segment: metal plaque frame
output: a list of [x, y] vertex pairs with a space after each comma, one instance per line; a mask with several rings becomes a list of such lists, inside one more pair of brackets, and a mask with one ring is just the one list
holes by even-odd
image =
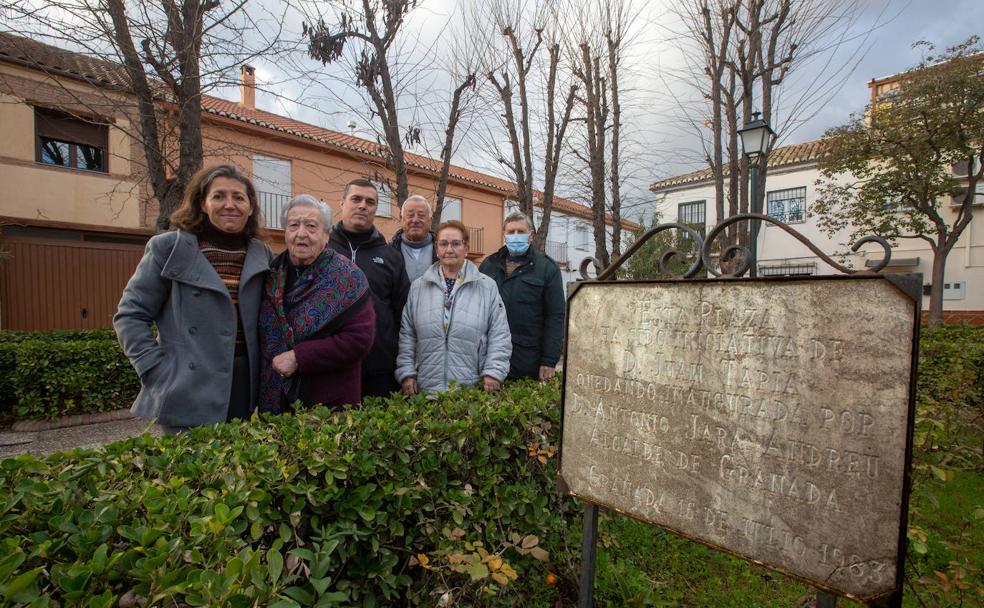
[[[921, 313], [922, 275], [918, 273], [880, 274], [891, 260], [892, 248], [883, 238], [875, 236], [864, 237], [853, 244], [852, 251], [858, 251], [865, 243], [874, 243], [882, 248], [883, 258], [870, 268], [860, 271], [843, 266], [821, 251], [805, 237], [783, 222], [763, 214], [740, 214], [718, 224], [705, 239], [689, 226], [677, 223], [662, 224], [646, 232], [612, 265], [600, 271], [602, 265], [594, 258], [586, 258], [580, 265], [581, 279], [567, 297], [567, 315], [565, 323], [564, 362], [568, 361], [569, 331], [571, 304], [580, 289], [586, 284], [617, 285], [633, 284], [648, 285], [683, 283], [767, 283], [840, 281], [848, 278], [853, 279], [888, 281], [913, 303], [912, 340], [905, 443], [896, 563], [896, 577], [894, 589], [874, 596], [854, 596], [785, 570], [781, 567], [763, 563], [663, 525], [641, 519], [610, 505], [601, 504], [572, 492], [560, 473], [564, 451], [563, 433], [566, 410], [567, 369], [561, 391], [561, 432], [557, 482], [558, 490], [585, 502], [582, 546], [583, 550], [580, 583], [579, 608], [593, 608], [593, 590], [596, 559], [598, 508], [605, 507], [647, 524], [656, 526], [700, 544], [784, 574], [817, 588], [816, 607], [833, 608], [839, 595], [865, 603], [901, 608], [904, 576], [904, 560], [907, 550], [907, 528], [911, 479], [912, 446], [915, 418], [915, 400]], [[712, 244], [731, 225], [749, 221], [767, 222], [779, 227], [802, 243], [822, 260], [843, 274], [835, 275], [753, 278], [741, 278], [750, 268], [751, 251], [743, 245], [731, 245], [724, 248], [719, 257], [711, 254]], [[614, 276], [619, 268], [652, 237], [667, 230], [679, 230], [686, 234], [691, 245], [690, 257], [695, 258], [683, 273], [674, 275], [668, 267], [673, 258], [686, 256], [685, 252], [670, 249], [659, 257], [660, 270], [668, 279], [639, 281], [633, 280], [605, 280]], [[726, 272], [714, 262], [731, 257], [736, 267], [730, 272]], [[588, 270], [591, 265], [600, 270], [596, 278], [589, 277]], [[716, 278], [696, 278], [702, 269]]]

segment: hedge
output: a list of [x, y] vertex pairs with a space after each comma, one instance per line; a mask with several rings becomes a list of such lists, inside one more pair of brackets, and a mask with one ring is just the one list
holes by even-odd
[[139, 380], [115, 339], [92, 339], [68, 341], [40, 339], [26, 339], [15, 342], [0, 342], [0, 418], [40, 420], [53, 419], [65, 415], [101, 412], [127, 407], [133, 402], [140, 388]]
[[272, 606], [492, 605], [553, 606], [562, 591], [543, 582], [553, 560], [566, 558], [564, 513], [575, 513], [572, 502], [554, 491], [560, 395], [556, 383], [545, 385], [512, 382], [494, 396], [476, 390], [448, 392], [435, 401], [426, 398], [371, 400], [361, 409], [331, 413], [327, 409], [198, 429], [184, 435], [156, 440], [146, 435], [98, 449], [80, 450], [39, 460], [26, 456], [0, 462], [0, 597], [14, 604], [81, 606], [149, 605]]
[[[146, 605], [298, 606], [319, 605], [502, 605], [525, 606], [570, 605], [576, 593], [578, 506], [554, 492], [559, 411], [557, 382], [545, 386], [512, 382], [494, 396], [476, 390], [448, 392], [435, 401], [426, 398], [369, 400], [362, 409], [332, 413], [322, 408], [300, 414], [197, 429], [181, 437], [156, 440], [146, 435], [95, 450], [81, 450], [40, 460], [27, 456], [0, 462], [0, 604], [81, 606]], [[924, 333], [918, 408], [923, 419], [937, 400], [966, 411], [979, 406], [983, 350], [979, 329], [961, 328]], [[941, 452], [941, 446], [916, 450], [916, 467]], [[545, 583], [547, 571], [560, 574], [556, 588]], [[921, 566], [929, 558], [915, 556]]]
[[973, 406], [984, 406], [984, 327], [961, 325], [931, 330], [923, 330], [920, 340], [919, 380], [917, 386], [919, 403], [934, 402]]
[[[127, 362], [111, 329], [49, 332], [0, 332], [0, 420], [13, 418], [39, 420], [53, 419], [65, 415], [115, 410], [129, 406], [139, 390], [139, 379]], [[952, 326], [934, 330], [924, 330], [921, 339], [921, 360], [919, 382], [920, 401], [931, 402], [982, 403], [984, 392], [984, 327]]]
[[98, 328], [100, 329], [78, 330], [27, 331], [11, 330], [0, 331], [0, 344], [40, 340], [54, 342], [67, 342], [83, 340], [117, 340], [113, 328]]

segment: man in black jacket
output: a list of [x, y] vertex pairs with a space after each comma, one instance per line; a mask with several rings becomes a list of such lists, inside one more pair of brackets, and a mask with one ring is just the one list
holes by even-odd
[[553, 377], [556, 365], [560, 357], [563, 338], [566, 303], [562, 275], [555, 262], [529, 245], [530, 225], [528, 218], [520, 212], [512, 212], [505, 218], [504, 227], [506, 245], [483, 261], [479, 270], [495, 280], [506, 308], [513, 346], [508, 378], [530, 378], [546, 381]]
[[401, 317], [408, 296], [409, 284], [402, 255], [389, 244], [374, 225], [378, 202], [376, 188], [370, 180], [356, 179], [346, 185], [341, 205], [341, 220], [333, 227], [329, 241], [330, 247], [353, 261], [368, 278], [376, 315], [376, 330], [374, 344], [362, 364], [362, 396], [387, 396], [400, 388], [394, 377]]

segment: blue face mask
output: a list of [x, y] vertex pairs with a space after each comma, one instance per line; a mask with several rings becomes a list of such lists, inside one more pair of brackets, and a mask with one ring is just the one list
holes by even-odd
[[516, 255], [525, 253], [529, 247], [529, 234], [509, 234], [505, 236], [505, 244], [509, 252]]

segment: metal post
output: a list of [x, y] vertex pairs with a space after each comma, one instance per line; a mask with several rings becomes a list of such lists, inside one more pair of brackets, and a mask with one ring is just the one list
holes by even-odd
[[[749, 156], [750, 187], [751, 209], [751, 213], [761, 213], [761, 201], [758, 195], [758, 161], [759, 155]], [[750, 249], [751, 251], [751, 263], [749, 276], [754, 278], [758, 276], [757, 270], [758, 260], [758, 234], [761, 222], [758, 220], [752, 220], [750, 233], [751, 237]]]
[[593, 608], [593, 590], [596, 561], [597, 532], [598, 522], [598, 507], [590, 503], [585, 503], [583, 523], [582, 556], [582, 562], [578, 608]]
[[816, 608], [836, 608], [837, 602], [837, 596], [823, 591], [817, 591]]

